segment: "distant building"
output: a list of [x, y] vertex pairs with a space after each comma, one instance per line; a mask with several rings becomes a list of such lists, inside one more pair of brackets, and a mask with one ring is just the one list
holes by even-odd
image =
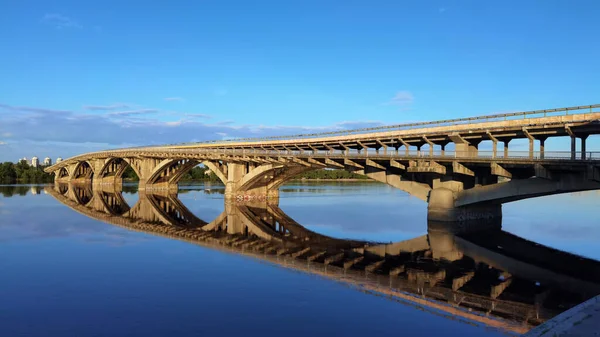
[[60, 157], [59, 156], [56, 160], [56, 163], [59, 163], [63, 161], [64, 160]]
[[26, 164], [27, 162], [27, 158], [25, 157], [21, 159], [20, 158], [19, 163], [23, 163]]
[[44, 160], [44, 165], [46, 166], [50, 166], [52, 165], [52, 161], [51, 158], [47, 157]]
[[39, 161], [38, 157], [34, 156], [31, 161], [31, 166], [36, 167], [40, 166], [39, 165]]

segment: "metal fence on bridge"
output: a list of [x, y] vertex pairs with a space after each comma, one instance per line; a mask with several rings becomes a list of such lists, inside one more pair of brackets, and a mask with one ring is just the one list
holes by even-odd
[[[452, 158], [477, 159], [502, 159], [545, 160], [572, 160], [579, 161], [583, 160], [600, 161], [600, 151], [577, 151], [573, 152], [569, 151], [536, 151], [532, 152], [526, 151], [509, 151], [505, 157], [503, 151], [479, 151], [476, 153], [465, 151], [446, 151], [442, 152], [438, 150], [432, 152], [426, 151], [420, 151], [412, 150], [407, 153], [406, 151], [389, 151], [386, 153], [373, 151], [363, 151], [359, 152], [355, 150], [347, 152], [339, 151], [323, 151], [275, 150], [264, 150], [206, 149], [201, 148], [193, 149], [162, 149], [157, 152], [166, 153], [207, 154], [221, 154], [246, 157], [247, 156], [270, 156], [274, 157], [281, 156], [314, 157], [342, 157], [355, 158], [359, 157], [396, 158], [405, 158], [409, 157], [419, 159]], [[140, 148], [139, 151], [155, 151], [151, 148]], [[115, 152], [126, 151], [123, 149], [113, 151]]]

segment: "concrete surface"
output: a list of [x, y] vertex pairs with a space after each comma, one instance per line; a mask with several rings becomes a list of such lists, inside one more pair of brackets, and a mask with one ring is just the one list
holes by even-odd
[[523, 336], [528, 337], [557, 337], [576, 336], [580, 337], [593, 336], [600, 336], [600, 295], [599, 295], [565, 312], [531, 330]]

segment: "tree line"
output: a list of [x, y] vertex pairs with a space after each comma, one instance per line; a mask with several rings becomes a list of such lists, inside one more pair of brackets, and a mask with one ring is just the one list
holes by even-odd
[[34, 167], [23, 161], [16, 164], [9, 162], [0, 163], [0, 184], [12, 184], [21, 183], [25, 184], [44, 183], [49, 183], [53, 182], [53, 176], [50, 174], [43, 171], [44, 167], [42, 166]]

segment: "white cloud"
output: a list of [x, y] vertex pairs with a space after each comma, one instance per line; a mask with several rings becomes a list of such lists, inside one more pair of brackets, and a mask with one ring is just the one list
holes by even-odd
[[13, 106], [5, 104], [0, 104], [0, 110], [6, 110], [14, 112], [27, 112], [41, 114], [68, 114], [72, 111], [40, 108], [23, 106]]
[[115, 103], [117, 104], [107, 105], [89, 105], [83, 106], [83, 109], [87, 110], [96, 111], [110, 111], [122, 109], [128, 109], [132, 107], [131, 105], [122, 103]]
[[192, 118], [198, 118], [209, 119], [213, 117], [211, 116], [206, 114], [194, 113], [186, 113], [185, 116]]
[[2, 118], [0, 125], [0, 135], [11, 134], [11, 140], [0, 152], [0, 161], [8, 160], [12, 161], [27, 155], [36, 154], [54, 157], [60, 156], [65, 158], [82, 153], [110, 148], [133, 146], [167, 144], [205, 141], [228, 138], [261, 137], [310, 133], [351, 129], [382, 125], [379, 121], [347, 121], [332, 125], [319, 127], [301, 126], [284, 126], [240, 125], [228, 120], [208, 122], [202, 119], [205, 115], [197, 114], [199, 118], [192, 118], [175, 121], [161, 121], [142, 115], [156, 113], [157, 109], [145, 109], [126, 111], [116, 111], [106, 114], [91, 114], [84, 112], [61, 111], [63, 113], [49, 113], [57, 110], [42, 108], [24, 107], [18, 108], [0, 103], [0, 112], [21, 109], [35, 113], [12, 114]]
[[0, 141], [0, 146], [5, 145], [7, 145], [7, 143], [3, 141]]
[[389, 103], [389, 104], [406, 106], [412, 104], [414, 100], [414, 97], [412, 93], [408, 91], [398, 91]]
[[71, 28], [82, 28], [82, 26], [72, 19], [63, 15], [55, 13], [48, 13], [43, 16], [42, 21], [45, 24], [51, 25], [58, 29]]
[[108, 116], [122, 116], [120, 117], [128, 116], [141, 115], [158, 113], [160, 111], [156, 109], [141, 109], [139, 110], [119, 111], [109, 113]]

